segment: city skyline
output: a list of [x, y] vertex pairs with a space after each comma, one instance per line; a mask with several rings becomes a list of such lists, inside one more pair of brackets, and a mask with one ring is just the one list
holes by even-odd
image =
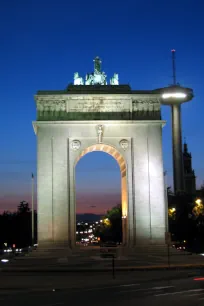
[[[183, 86], [194, 88], [195, 97], [193, 100], [182, 107], [182, 122], [183, 132], [193, 159], [193, 165], [197, 179], [197, 187], [201, 185], [204, 179], [203, 157], [202, 153], [204, 146], [202, 139], [203, 132], [202, 115], [204, 108], [202, 101], [204, 97], [202, 88], [203, 76], [202, 72], [204, 44], [199, 39], [202, 35], [202, 10], [204, 3], [194, 7], [192, 0], [185, 4], [185, 17], [181, 13], [183, 9], [182, 1], [178, 4], [175, 12], [171, 6], [167, 11], [163, 1], [155, 1], [160, 5], [156, 8], [150, 0], [148, 11], [143, 3], [136, 4], [132, 1], [128, 1], [133, 10], [117, 6], [114, 2], [109, 5], [107, 11], [105, 3], [94, 7], [95, 2], [91, 1], [87, 4], [80, 1], [69, 8], [68, 19], [66, 14], [67, 2], [62, 0], [57, 3], [50, 2], [45, 24], [44, 15], [47, 11], [47, 6], [39, 1], [31, 2], [22, 1], [10, 7], [8, 1], [3, 1], [0, 19], [2, 44], [1, 51], [1, 106], [2, 112], [1, 129], [2, 133], [0, 159], [0, 210], [15, 210], [21, 200], [31, 201], [31, 173], [36, 174], [36, 140], [31, 122], [36, 119], [35, 103], [33, 97], [37, 90], [51, 90], [64, 89], [73, 79], [73, 75], [77, 70], [82, 76], [93, 70], [93, 58], [98, 55], [102, 58], [102, 69], [110, 78], [114, 72], [119, 74], [120, 84], [130, 84], [133, 89], [154, 89], [160, 87], [167, 86], [172, 83], [171, 56], [171, 49], [176, 48], [177, 81]], [[111, 161], [110, 156], [97, 157], [90, 153], [80, 161], [77, 175], [78, 179], [77, 188], [78, 211], [91, 210], [91, 205], [97, 200], [102, 212], [108, 207], [107, 193], [111, 207], [118, 204], [120, 189], [119, 169]], [[168, 176], [168, 185], [172, 185], [171, 119], [169, 107], [162, 107], [162, 118], [168, 122], [163, 129], [163, 145], [164, 167]], [[81, 26], [88, 21], [98, 26], [89, 32]], [[98, 23], [97, 10], [106, 18], [106, 23], [102, 25]], [[86, 175], [89, 170], [90, 185], [86, 185]], [[144, 23], [146, 17], [152, 25], [151, 29]], [[90, 203], [89, 207], [83, 207], [83, 202]], [[191, 18], [191, 23], [186, 23], [187, 17]], [[80, 15], [80, 19], [75, 22], [75, 17]], [[108, 172], [108, 181], [104, 174]], [[100, 186], [96, 181], [100, 177]], [[103, 194], [107, 187], [109, 192]], [[170, 21], [174, 15], [174, 23]]]

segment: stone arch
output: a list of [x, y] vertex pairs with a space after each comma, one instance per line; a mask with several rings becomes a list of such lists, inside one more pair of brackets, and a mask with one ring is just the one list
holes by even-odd
[[[81, 158], [87, 154], [92, 152], [99, 151], [106, 153], [110, 155], [115, 159], [119, 166], [121, 175], [121, 194], [122, 216], [122, 223], [123, 241], [123, 245], [126, 245], [128, 242], [128, 194], [127, 173], [127, 167], [125, 159], [121, 153], [114, 147], [110, 145], [106, 144], [98, 143], [100, 144], [95, 144], [88, 147], [82, 150], [78, 157], [76, 159], [74, 165], [74, 169]], [[76, 171], [75, 169], [74, 172]], [[76, 195], [75, 198], [76, 200]], [[76, 207], [76, 202], [75, 205]]]

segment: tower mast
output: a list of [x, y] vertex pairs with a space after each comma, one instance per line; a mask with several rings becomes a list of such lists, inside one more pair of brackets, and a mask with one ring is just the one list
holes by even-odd
[[172, 54], [172, 62], [173, 76], [173, 85], [176, 85], [176, 67], [175, 58], [175, 54], [176, 50], [174, 49], [171, 50]]
[[[172, 119], [172, 138], [173, 160], [173, 166], [174, 172], [173, 170], [174, 178], [174, 188], [175, 194], [179, 192], [184, 191], [184, 180], [183, 165], [182, 144], [182, 138], [181, 117], [181, 105], [182, 101], [177, 100], [170, 103], [171, 107]], [[176, 50], [172, 48], [171, 53], [172, 51], [172, 58], [173, 80], [173, 87], [177, 86], [176, 79], [176, 71], [175, 58], [175, 54]]]

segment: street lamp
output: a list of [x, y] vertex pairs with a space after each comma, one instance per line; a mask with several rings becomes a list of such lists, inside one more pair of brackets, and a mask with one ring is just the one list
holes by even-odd
[[122, 215], [122, 234], [123, 240], [122, 238], [123, 245], [126, 245], [127, 243], [127, 220], [126, 222], [127, 218], [127, 215]]
[[175, 212], [176, 214], [176, 208], [174, 207], [170, 208], [168, 210], [168, 216], [174, 220], [175, 220], [176, 216]]
[[104, 224], [108, 226], [110, 225], [110, 221], [109, 218], [105, 218], [107, 219], [104, 219]]
[[31, 224], [32, 240], [32, 246], [34, 245], [35, 241], [34, 223], [34, 176], [32, 172], [31, 180], [32, 178], [32, 182], [31, 187], [32, 185], [31, 201], [32, 202], [31, 205]]
[[195, 202], [199, 207], [202, 201], [201, 199], [197, 199]]

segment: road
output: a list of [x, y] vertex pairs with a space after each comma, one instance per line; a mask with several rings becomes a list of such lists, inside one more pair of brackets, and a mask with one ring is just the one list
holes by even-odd
[[[171, 279], [152, 281], [144, 281], [139, 282], [138, 279], [130, 277], [130, 281], [124, 281], [122, 277], [116, 282], [107, 282], [107, 284], [99, 284], [93, 285], [94, 281], [90, 286], [86, 286], [83, 288], [49, 288], [35, 291], [27, 290], [16, 290], [8, 286], [3, 289], [0, 289], [0, 305], [12, 306], [19, 305], [40, 306], [75, 305], [86, 305], [90, 306], [95, 305], [110, 305], [125, 306], [130, 305], [145, 306], [149, 305], [158, 306], [162, 305], [169, 306], [184, 306], [199, 306], [204, 305], [204, 280], [201, 279], [202, 274], [198, 275], [200, 280], [195, 281], [195, 276], [191, 276], [179, 279]], [[2, 283], [5, 277], [1, 276], [0, 282]], [[28, 275], [24, 278], [32, 278], [32, 275]], [[43, 275], [45, 281], [48, 282], [48, 279]], [[66, 282], [66, 278], [64, 275], [63, 282]], [[15, 275], [17, 283], [19, 278]]]

